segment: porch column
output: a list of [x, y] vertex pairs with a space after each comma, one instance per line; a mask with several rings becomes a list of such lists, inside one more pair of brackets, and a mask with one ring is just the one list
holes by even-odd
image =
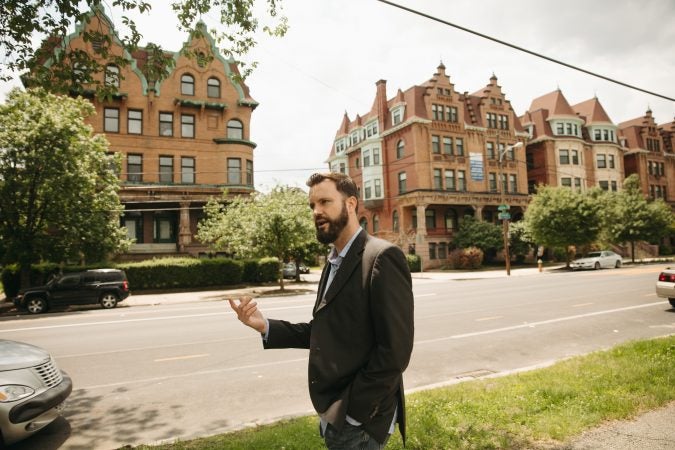
[[426, 238], [427, 234], [425, 213], [427, 204], [419, 204], [416, 206], [417, 216], [417, 224], [415, 244], [416, 250], [416, 254], [420, 256], [423, 270], [429, 266], [429, 251]]
[[192, 235], [190, 227], [190, 202], [180, 202], [180, 214], [179, 229], [178, 244], [179, 252], [184, 252], [187, 245], [191, 244], [192, 240]]
[[477, 206], [475, 205], [471, 207], [473, 207], [475, 212], [475, 216], [477, 220], [482, 222], [483, 221], [483, 217], [482, 213], [483, 209], [483, 206]]

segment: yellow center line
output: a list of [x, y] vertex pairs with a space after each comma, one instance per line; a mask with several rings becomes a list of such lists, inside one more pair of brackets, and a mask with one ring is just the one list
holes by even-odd
[[485, 321], [499, 319], [505, 317], [503, 316], [490, 316], [492, 317], [487, 317], [475, 319], [475, 321]]
[[590, 302], [589, 303], [585, 303], [575, 304], [571, 306], [573, 307], [579, 307], [592, 305], [595, 303]]
[[182, 360], [198, 358], [205, 357], [209, 356], [209, 354], [196, 354], [194, 355], [187, 355], [168, 358], [156, 359], [155, 358], [154, 362], [162, 362], [171, 361]]

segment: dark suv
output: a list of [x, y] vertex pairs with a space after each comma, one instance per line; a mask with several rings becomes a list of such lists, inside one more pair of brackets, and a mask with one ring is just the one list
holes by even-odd
[[123, 300], [130, 295], [129, 285], [124, 271], [115, 269], [98, 269], [82, 272], [65, 274], [54, 278], [45, 285], [21, 290], [14, 299], [14, 303], [18, 308], [27, 310], [31, 314], [43, 313], [52, 307], [60, 306], [92, 304], [99, 303], [104, 308], [114, 308], [118, 302]]

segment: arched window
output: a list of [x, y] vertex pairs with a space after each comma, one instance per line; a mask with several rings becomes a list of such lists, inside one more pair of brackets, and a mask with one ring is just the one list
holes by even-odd
[[181, 94], [186, 95], [195, 96], [195, 84], [194, 77], [188, 74], [184, 74], [181, 78]]
[[397, 210], [394, 210], [392, 214], [392, 228], [394, 232], [398, 233], [399, 231], [399, 215]]
[[220, 98], [221, 96], [220, 82], [218, 78], [212, 77], [207, 80], [207, 96], [211, 98]]
[[379, 230], [379, 217], [378, 215], [374, 215], [373, 218], [373, 232], [374, 234], [378, 232]]
[[228, 120], [227, 127], [227, 137], [234, 139], [243, 139], [243, 123], [236, 119]]
[[361, 217], [360, 223], [359, 221], [361, 227], [364, 231], [368, 231], [367, 230], [368, 223], [366, 218], [364, 216], [362, 219]]
[[120, 83], [120, 71], [119, 67], [113, 64], [106, 65], [105, 76], [105, 86], [113, 86], [119, 89]]
[[396, 151], [396, 155], [397, 159], [399, 159], [403, 158], [404, 154], [404, 150], [405, 144], [403, 140], [399, 140], [397, 144]]
[[456, 211], [452, 209], [448, 209], [445, 213], [445, 225], [446, 231], [456, 230], [457, 228], [457, 215]]

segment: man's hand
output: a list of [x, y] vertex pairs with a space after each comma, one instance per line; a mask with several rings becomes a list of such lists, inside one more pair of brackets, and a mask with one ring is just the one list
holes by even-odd
[[238, 319], [244, 324], [254, 329], [262, 334], [266, 334], [266, 320], [262, 313], [258, 310], [256, 302], [252, 300], [252, 298], [248, 296], [244, 296], [236, 300], [229, 298], [228, 300], [232, 309], [237, 315]]

